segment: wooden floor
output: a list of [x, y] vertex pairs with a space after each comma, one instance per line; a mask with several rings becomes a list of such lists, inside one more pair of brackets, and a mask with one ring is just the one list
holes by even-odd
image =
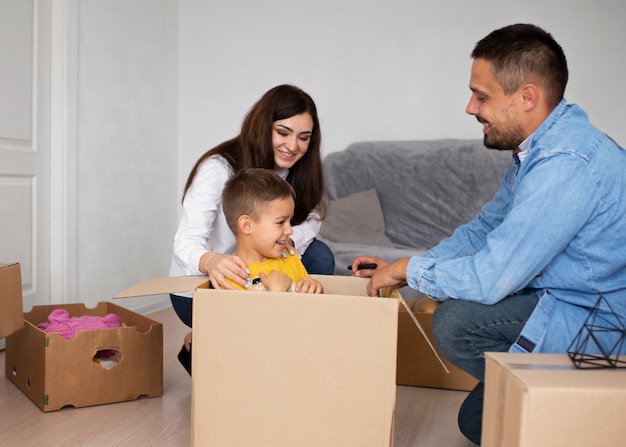
[[[176, 357], [187, 329], [170, 308], [154, 313], [150, 317], [163, 323], [164, 333], [164, 392], [161, 398], [141, 398], [136, 401], [82, 408], [66, 408], [54, 412], [44, 413], [4, 375], [5, 353], [0, 351], [0, 439], [0, 446], [90, 446], [97, 445], [126, 447], [130, 446], [173, 447], [190, 445], [190, 378], [178, 362]], [[397, 398], [394, 447], [468, 447], [475, 446], [461, 435], [456, 424], [457, 411], [467, 392], [398, 386]]]

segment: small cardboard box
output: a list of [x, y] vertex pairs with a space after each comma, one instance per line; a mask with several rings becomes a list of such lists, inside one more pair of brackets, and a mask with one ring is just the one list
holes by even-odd
[[407, 302], [411, 310], [425, 331], [432, 344], [450, 372], [446, 372], [434, 354], [406, 309], [402, 306], [399, 311], [398, 332], [397, 365], [397, 385], [403, 385], [469, 391], [476, 386], [477, 380], [470, 375], [450, 363], [443, 356], [436, 348], [432, 333], [432, 317], [438, 303], [427, 297]]
[[[195, 277], [198, 282], [185, 290], [194, 290], [192, 386], [192, 445], [204, 446], [340, 446], [379, 447], [392, 445], [396, 390], [396, 354], [399, 299], [369, 297], [366, 292], [367, 278], [313, 275], [324, 285], [324, 295], [205, 289], [207, 277]], [[116, 297], [164, 293], [173, 279], [162, 278], [130, 289]]]
[[3, 338], [24, 327], [22, 295], [21, 268], [19, 263], [5, 264], [0, 262], [0, 338]]
[[576, 369], [568, 355], [562, 354], [486, 353], [485, 396], [483, 418], [482, 447], [525, 447], [548, 446], [554, 447], [623, 446], [626, 441], [626, 425], [623, 418], [626, 413], [626, 369]]
[[[65, 406], [81, 407], [132, 400], [142, 396], [156, 397], [163, 394], [163, 337], [162, 324], [112, 303], [101, 302], [94, 308], [86, 308], [84, 304], [73, 304], [36, 306], [24, 315], [25, 327], [8, 337], [6, 343], [5, 374], [19, 388], [44, 412], [58, 410]], [[36, 326], [46, 321], [53, 309], [66, 309], [70, 316], [92, 315], [101, 317], [113, 312], [120, 317], [125, 326], [117, 328], [78, 331], [73, 339], [63, 339], [59, 333], [47, 333]], [[95, 357], [103, 350], [113, 350], [118, 352], [117, 363], [104, 367]]]

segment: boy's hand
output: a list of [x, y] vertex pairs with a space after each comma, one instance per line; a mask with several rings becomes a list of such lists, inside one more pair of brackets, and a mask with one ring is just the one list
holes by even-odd
[[321, 283], [309, 277], [305, 277], [300, 279], [296, 284], [296, 292], [308, 293], [321, 294], [323, 293], [323, 287]]
[[267, 276], [263, 271], [259, 272], [259, 277], [263, 285], [268, 291], [281, 292], [288, 292], [291, 286], [292, 281], [286, 274], [277, 270], [272, 270]]

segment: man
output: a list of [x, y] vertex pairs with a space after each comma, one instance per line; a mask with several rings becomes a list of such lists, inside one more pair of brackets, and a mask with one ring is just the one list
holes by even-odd
[[[433, 320], [434, 339], [448, 360], [478, 379], [480, 384], [468, 395], [459, 412], [459, 426], [463, 434], [476, 444], [480, 444], [484, 385], [484, 353], [491, 351], [564, 353], [601, 295], [619, 316], [626, 317], [626, 152], [607, 136], [591, 125], [584, 110], [563, 100], [568, 74], [565, 54], [549, 33], [533, 25], [517, 24], [494, 31], [477, 43], [472, 53], [470, 88], [472, 94], [466, 110], [483, 125], [484, 143], [487, 148], [513, 151], [513, 160], [493, 200], [484, 206], [476, 219], [462, 226], [423, 256], [400, 259], [390, 264], [376, 257], [364, 256], [356, 258], [352, 266], [356, 276], [371, 276], [367, 292], [374, 297], [382, 287], [408, 285], [442, 302], [436, 311]], [[378, 263], [377, 270], [357, 270], [359, 263]]]

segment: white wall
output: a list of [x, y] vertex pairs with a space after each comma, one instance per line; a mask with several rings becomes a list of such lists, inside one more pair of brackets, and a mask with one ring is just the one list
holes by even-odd
[[571, 75], [566, 98], [585, 107], [593, 121], [625, 146], [626, 139], [625, 115], [621, 107], [626, 101], [626, 90], [622, 85], [626, 75], [626, 61], [623, 56], [626, 45], [626, 3], [621, 0], [578, 1], [568, 0], [354, 0], [322, 0], [300, 3], [286, 0], [248, 1], [185, 0], [180, 2], [179, 191], [193, 163], [206, 149], [237, 134], [242, 119], [249, 108], [268, 88], [281, 83], [293, 83], [308, 91], [317, 103], [322, 124], [324, 154], [342, 149], [355, 140], [457, 138], [482, 138], [480, 126], [464, 112], [469, 93], [470, 52], [477, 41], [494, 29], [516, 22], [532, 22], [547, 29], [563, 47], [568, 59]]
[[[77, 300], [94, 304], [138, 281], [167, 274], [182, 189], [190, 168], [201, 153], [238, 132], [242, 118], [251, 106], [267, 89], [281, 83], [294, 83], [309, 92], [317, 102], [322, 125], [324, 154], [343, 149], [352, 141], [377, 139], [481, 138], [480, 126], [463, 111], [469, 96], [470, 53], [476, 41], [495, 28], [517, 22], [533, 22], [552, 32], [567, 54], [572, 75], [566, 97], [582, 105], [597, 125], [626, 145], [624, 115], [626, 67], [622, 49], [626, 47], [626, 3], [621, 0], [526, 0], [322, 0], [303, 2], [280, 0], [257, 1], [180, 0], [66, 0], [76, 8], [76, 84], [69, 89], [76, 95], [76, 122], [68, 125], [76, 134], [76, 178], [69, 195], [76, 191], [76, 256]], [[134, 309], [152, 301], [146, 300], [120, 303]]]
[[[171, 255], [172, 239], [177, 223], [176, 208], [178, 180], [176, 173], [177, 117], [177, 74], [178, 28], [176, 0], [79, 0], [78, 4], [77, 75], [77, 251], [77, 299], [93, 305], [98, 301], [106, 300], [135, 283], [156, 276], [167, 276]], [[117, 303], [130, 308], [139, 308], [153, 298]]]

